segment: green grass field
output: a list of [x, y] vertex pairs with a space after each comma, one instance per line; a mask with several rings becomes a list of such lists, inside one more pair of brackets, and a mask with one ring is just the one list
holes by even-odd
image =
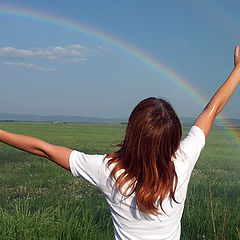
[[[0, 143], [0, 239], [8, 240], [15, 239], [100, 239], [113, 239], [113, 230], [110, 213], [107, 204], [99, 191], [84, 180], [74, 178], [70, 173], [47, 160], [12, 148]], [[240, 146], [238, 146], [225, 135], [224, 130], [215, 128], [211, 132], [206, 145], [193, 172], [189, 186], [188, 195], [182, 222], [182, 240], [207, 239], [214, 239], [209, 194], [209, 175], [211, 181], [214, 215], [218, 240], [223, 239], [234, 240], [239, 238], [240, 218], [240, 182], [239, 178], [240, 166]], [[0, 122], [0, 128], [5, 130], [37, 137], [52, 143], [64, 146], [91, 154], [98, 154], [109, 153], [116, 150], [113, 146], [121, 142], [124, 135], [125, 125], [98, 124], [62, 124], [40, 123], [10, 123]], [[225, 211], [227, 205], [227, 211], [225, 236], [222, 236]], [[184, 136], [188, 129], [184, 128]]]

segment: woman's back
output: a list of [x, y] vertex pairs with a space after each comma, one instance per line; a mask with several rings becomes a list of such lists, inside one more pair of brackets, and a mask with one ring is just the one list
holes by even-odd
[[[180, 239], [180, 234], [181, 226], [180, 222], [183, 212], [189, 179], [193, 168], [205, 143], [205, 137], [200, 128], [193, 126], [190, 130], [186, 138], [181, 142], [180, 149], [177, 151], [176, 156], [173, 160], [178, 178], [178, 184], [175, 193], [175, 198], [177, 202], [173, 201], [169, 196], [163, 200], [162, 206], [164, 211], [157, 215], [147, 214], [142, 213], [137, 206], [135, 195], [131, 195], [130, 197], [125, 197], [116, 190], [114, 179], [111, 178], [111, 172], [115, 165], [108, 167], [107, 163], [109, 159], [105, 159], [105, 155], [89, 155], [75, 151], [72, 152], [70, 158], [70, 167], [72, 172], [75, 177], [83, 177], [102, 191], [109, 205], [113, 221], [116, 239], [139, 239], [137, 240], [145, 239], [172, 240]], [[124, 171], [120, 170], [119, 175]], [[161, 210], [159, 206], [159, 211]]]

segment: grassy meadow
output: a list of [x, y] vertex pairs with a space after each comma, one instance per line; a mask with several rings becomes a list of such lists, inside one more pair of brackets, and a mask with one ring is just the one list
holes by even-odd
[[[17, 239], [52, 239], [100, 239], [105, 240], [114, 238], [113, 230], [110, 213], [107, 204], [99, 191], [84, 180], [74, 178], [71, 173], [44, 159], [21, 151], [0, 143], [0, 239], [6, 240]], [[240, 166], [240, 148], [225, 134], [223, 129], [214, 128], [210, 134], [205, 147], [193, 172], [190, 183], [182, 223], [182, 240], [207, 239], [215, 239], [212, 222], [209, 189], [209, 175], [211, 184], [212, 201], [217, 240], [223, 239], [232, 240], [239, 239], [240, 223], [240, 182], [239, 178]], [[51, 143], [64, 146], [91, 154], [103, 154], [118, 150], [114, 146], [122, 141], [126, 126], [118, 124], [68, 124], [0, 122], [0, 129], [28, 135], [40, 138]], [[188, 128], [184, 126], [184, 136], [187, 132]]]

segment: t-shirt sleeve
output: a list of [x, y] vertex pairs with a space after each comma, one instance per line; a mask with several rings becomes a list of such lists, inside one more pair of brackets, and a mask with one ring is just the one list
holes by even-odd
[[89, 155], [75, 150], [71, 152], [69, 160], [70, 168], [71, 171], [73, 175], [74, 176], [78, 178], [82, 177], [88, 181], [95, 186], [97, 186], [99, 181], [99, 171], [103, 164], [104, 156], [106, 155]]
[[178, 201], [184, 201], [186, 197], [187, 189], [191, 174], [194, 167], [196, 163], [205, 144], [205, 136], [203, 132], [199, 127], [195, 126], [194, 126], [192, 127], [191, 127], [187, 135], [181, 142], [180, 147], [176, 154], [176, 158], [174, 159], [175, 169], [178, 177], [177, 198]]
[[205, 144], [205, 136], [202, 130], [197, 126], [192, 126], [187, 135], [181, 143], [181, 147], [183, 150], [184, 154], [186, 154], [186, 157], [187, 161], [190, 161], [190, 165], [192, 166], [192, 169], [196, 163], [203, 148]]

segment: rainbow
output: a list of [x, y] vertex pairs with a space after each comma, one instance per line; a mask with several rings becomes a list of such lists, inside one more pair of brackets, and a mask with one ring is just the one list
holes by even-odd
[[[142, 51], [131, 45], [117, 39], [98, 30], [88, 26], [51, 14], [44, 12], [37, 11], [33, 9], [28, 9], [24, 8], [14, 5], [14, 6], [7, 4], [0, 4], [0, 14], [9, 16], [13, 16], [25, 18], [32, 20], [36, 20], [60, 26], [74, 31], [78, 31], [83, 34], [90, 37], [100, 40], [108, 44], [130, 56], [133, 57], [144, 64], [158, 72], [172, 82], [178, 87], [182, 89], [196, 101], [202, 105], [206, 105], [207, 101], [205, 97], [178, 74], [177, 74], [172, 70], [160, 61], [155, 59], [148, 54]], [[240, 139], [239, 132], [233, 127], [231, 122], [227, 121], [221, 114], [220, 119], [228, 136], [232, 136], [231, 137], [240, 149]]]

